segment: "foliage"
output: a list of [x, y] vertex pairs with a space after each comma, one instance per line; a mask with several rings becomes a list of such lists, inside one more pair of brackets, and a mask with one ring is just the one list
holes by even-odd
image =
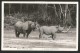
[[[4, 17], [5, 19], [4, 20], [5, 26], [9, 26], [7, 25], [12, 26], [19, 20], [24, 21], [30, 20], [32, 21], [36, 21], [41, 25], [50, 25], [48, 26], [53, 25], [63, 25], [61, 26], [67, 25], [68, 22], [70, 24], [68, 25], [76, 26], [76, 4], [67, 4], [69, 5], [65, 4], [6, 4], [5, 2], [4, 9], [5, 16]], [[65, 15], [66, 13], [66, 17]]]

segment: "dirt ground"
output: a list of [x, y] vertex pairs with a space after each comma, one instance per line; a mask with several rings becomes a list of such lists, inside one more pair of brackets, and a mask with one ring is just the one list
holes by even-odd
[[63, 33], [58, 33], [56, 34], [56, 38], [57, 39], [53, 40], [50, 35], [45, 35], [45, 33], [41, 39], [39, 39], [39, 32], [37, 31], [32, 31], [30, 34], [28, 39], [23, 37], [23, 36], [21, 33], [19, 38], [16, 38], [14, 31], [15, 30], [6, 30], [4, 31], [3, 44], [3, 48], [14, 48], [21, 49], [34, 48], [55, 48], [53, 49], [58, 48], [56, 49], [61, 48], [72, 48], [72, 49], [76, 48], [76, 29], [70, 29], [72, 30], [69, 30], [73, 32]]

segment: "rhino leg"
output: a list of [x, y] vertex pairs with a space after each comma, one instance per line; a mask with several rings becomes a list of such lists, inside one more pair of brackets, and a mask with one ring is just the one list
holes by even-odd
[[39, 35], [39, 39], [42, 38], [43, 33], [40, 33]]
[[26, 38], [28, 38], [29, 33], [28, 32]]
[[19, 34], [15, 28], [15, 33], [16, 37], [19, 37]]
[[23, 35], [25, 38], [26, 33], [24, 33]]
[[25, 38], [25, 33], [23, 35]]
[[43, 30], [38, 31], [40, 32], [39, 37], [39, 39], [42, 38], [43, 32]]
[[25, 38], [26, 33], [25, 29], [24, 31], [23, 29], [23, 35]]
[[19, 37], [20, 33], [18, 32], [16, 37]]
[[41, 34], [39, 34], [39, 40], [41, 38]]
[[55, 38], [56, 34], [54, 34], [56, 33], [52, 34], [52, 39], [54, 40], [56, 37]]
[[31, 32], [32, 31], [28, 31], [27, 34], [26, 38], [28, 38], [28, 37]]

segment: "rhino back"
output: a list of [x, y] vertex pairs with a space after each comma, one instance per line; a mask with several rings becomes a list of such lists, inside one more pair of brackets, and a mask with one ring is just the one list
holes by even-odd
[[46, 34], [46, 35], [51, 34], [50, 28], [47, 26], [43, 26], [40, 28], [40, 32]]
[[57, 31], [56, 26], [42, 26], [40, 29], [40, 31], [48, 35], [56, 32]]
[[15, 27], [20, 28], [22, 27], [23, 22], [19, 21], [15, 24]]
[[29, 22], [26, 22], [22, 24], [22, 29], [24, 30], [28, 30], [28, 26], [29, 28], [28, 23]]
[[57, 30], [56, 26], [51, 26], [50, 29], [52, 33], [55, 33], [58, 29]]
[[26, 21], [29, 23], [27, 24], [32, 24], [34, 22], [30, 21]]

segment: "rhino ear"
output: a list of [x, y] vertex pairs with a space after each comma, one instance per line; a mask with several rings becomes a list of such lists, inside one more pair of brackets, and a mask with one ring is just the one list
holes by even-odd
[[59, 25], [57, 25], [56, 28], [59, 28]]

